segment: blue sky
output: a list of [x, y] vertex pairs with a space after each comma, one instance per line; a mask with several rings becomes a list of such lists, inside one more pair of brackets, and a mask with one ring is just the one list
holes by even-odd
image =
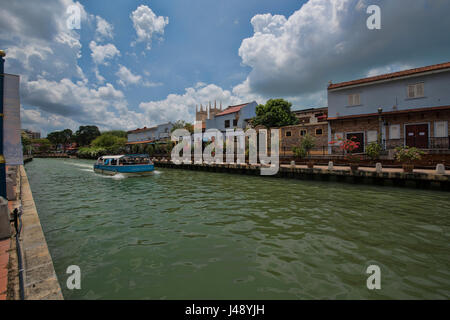
[[[103, 1], [82, 1], [86, 11], [102, 17], [114, 25], [114, 44], [123, 53], [115, 62], [126, 66], [134, 72], [145, 70], [151, 74], [150, 81], [164, 84], [143, 90], [137, 86], [127, 88], [125, 92], [130, 96], [129, 101], [135, 104], [148, 99], [157, 100], [164, 99], [169, 93], [183, 93], [185, 88], [192, 86], [198, 82], [214, 83], [225, 89], [230, 90], [237, 84], [245, 80], [250, 68], [241, 64], [238, 52], [242, 39], [249, 37], [254, 33], [250, 20], [256, 14], [269, 12], [288, 16], [298, 9], [303, 1], [293, 0], [248, 0], [244, 1], [234, 0], [197, 0], [193, 1], [179, 0], [169, 1], [118, 1], [112, 6]], [[156, 15], [170, 18], [164, 30], [164, 39], [153, 43], [150, 51], [145, 51], [145, 45], [141, 43], [133, 48], [129, 45], [135, 37], [133, 25], [128, 15], [140, 5], [148, 5]], [[81, 65], [93, 67], [90, 57], [89, 41], [83, 47]], [[114, 76], [114, 66], [101, 68], [103, 76]], [[89, 39], [89, 31], [82, 28], [80, 40]]]
[[[196, 105], [217, 101], [226, 106], [255, 100], [264, 104], [268, 98], [284, 98], [292, 102], [295, 109], [326, 106], [326, 87], [329, 81], [337, 82], [449, 61], [450, 49], [447, 32], [450, 28], [450, 21], [445, 14], [450, 11], [449, 0], [296, 0], [213, 0], [91, 1], [55, 0], [16, 1], [0, 0], [0, 47], [6, 51], [6, 72], [21, 75], [21, 114], [23, 127], [46, 133], [67, 128], [76, 130], [79, 125], [94, 124], [102, 130], [115, 129], [125, 130], [179, 120], [193, 121]], [[366, 25], [368, 5], [377, 4], [381, 10], [381, 30], [369, 30]], [[71, 5], [80, 9], [81, 30], [72, 30], [67, 27]]]

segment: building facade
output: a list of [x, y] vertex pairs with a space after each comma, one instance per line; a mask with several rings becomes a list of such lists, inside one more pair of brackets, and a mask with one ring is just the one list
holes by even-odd
[[40, 139], [41, 137], [41, 136], [40, 132], [34, 132], [28, 129], [22, 129], [22, 133], [23, 133], [30, 139]]
[[200, 109], [199, 110], [197, 105], [196, 108], [196, 113], [194, 125], [194, 129], [197, 130], [201, 130], [203, 133], [206, 129], [206, 121], [212, 119], [214, 119], [215, 115], [221, 112], [222, 112], [222, 103], [220, 103], [220, 109], [217, 105], [216, 100], [214, 103], [214, 107], [211, 106], [211, 103], [209, 103], [209, 106], [203, 109], [203, 105], [200, 105]]
[[127, 132], [127, 138], [128, 142], [127, 143], [128, 145], [139, 144], [145, 144], [158, 142], [159, 143], [163, 143], [167, 142], [170, 138], [170, 133], [173, 127], [173, 123], [169, 122], [168, 123], [162, 124], [149, 128], [146, 127], [133, 130]]
[[315, 146], [311, 151], [311, 155], [326, 155], [328, 152], [328, 127], [327, 116], [328, 112], [326, 107], [323, 108], [315, 108], [293, 111], [293, 112], [300, 122], [296, 125], [286, 126], [280, 128], [280, 154], [287, 156], [292, 155], [292, 148], [300, 146], [301, 141], [304, 136], [309, 135], [314, 138]]
[[[438, 149], [440, 153], [449, 149], [449, 139], [448, 124], [450, 120], [450, 62], [440, 64], [351, 81], [328, 85], [328, 141], [335, 141], [339, 138], [353, 138], [361, 144], [356, 152], [363, 153], [370, 142], [380, 142], [385, 149], [391, 150], [398, 146], [405, 146], [421, 148], [429, 152]], [[329, 152], [338, 153], [338, 146], [329, 144]]]
[[255, 100], [253, 102], [241, 104], [240, 105], [230, 106], [206, 120], [206, 129], [217, 129], [224, 133], [228, 130], [239, 129], [237, 128], [244, 129], [248, 126], [249, 122], [252, 118], [256, 116], [256, 108], [257, 104]]

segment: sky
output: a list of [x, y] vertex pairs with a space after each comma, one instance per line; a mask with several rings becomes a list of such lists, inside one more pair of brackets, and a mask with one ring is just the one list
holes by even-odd
[[[96, 125], [102, 130], [118, 129], [127, 130], [179, 120], [194, 121], [196, 105], [222, 102], [223, 107], [253, 101], [264, 103], [271, 98], [284, 98], [291, 102], [294, 110], [327, 105], [326, 90], [329, 81], [336, 83], [405, 69], [450, 61], [450, 43], [448, 39], [450, 0], [171, 0], [131, 1], [15, 0], [0, 0], [0, 48], [6, 51], [5, 73], [20, 74], [20, 86], [22, 127], [41, 132], [44, 137], [49, 132], [69, 128], [75, 131], [81, 125]], [[374, 4], [381, 9], [381, 30], [367, 29], [367, 7]], [[80, 14], [80, 29], [70, 28], [73, 16], [72, 6], [78, 6]]]

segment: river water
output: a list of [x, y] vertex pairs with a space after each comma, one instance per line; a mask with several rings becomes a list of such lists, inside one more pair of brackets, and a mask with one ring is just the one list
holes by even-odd
[[[450, 194], [444, 192], [313, 181], [305, 181], [157, 168], [152, 176], [141, 178], [106, 177], [92, 171], [93, 161], [69, 159], [34, 159], [26, 168], [33, 194], [58, 277], [66, 299], [417, 299], [450, 299]], [[81, 290], [69, 290], [66, 286], [66, 268], [77, 264], [81, 270]], [[366, 270], [369, 265], [379, 265], [381, 272], [381, 290], [369, 290], [366, 285], [367, 277]]]

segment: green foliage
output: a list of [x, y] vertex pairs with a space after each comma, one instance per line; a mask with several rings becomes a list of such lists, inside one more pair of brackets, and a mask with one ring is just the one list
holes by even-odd
[[102, 132], [102, 135], [107, 134], [115, 136], [121, 138], [127, 138], [127, 133], [126, 131], [118, 130], [112, 130], [110, 131], [106, 131]]
[[302, 139], [300, 145], [301, 148], [305, 150], [305, 151], [308, 156], [310, 152], [315, 145], [315, 138], [308, 134], [306, 134]]
[[40, 139], [35, 139], [31, 140], [31, 144], [33, 145], [33, 149], [40, 153], [47, 153], [51, 150], [52, 144], [48, 139], [42, 138]]
[[256, 108], [256, 116], [252, 120], [252, 125], [255, 126], [262, 125], [268, 128], [275, 127], [280, 127], [284, 126], [297, 124], [298, 120], [295, 116], [291, 111], [291, 103], [283, 99], [271, 99], [267, 101], [265, 105], [258, 105]]
[[79, 130], [77, 130], [75, 134], [74, 139], [80, 146], [86, 146], [90, 144], [95, 138], [101, 135], [101, 134], [97, 126], [87, 125], [89, 126], [81, 126], [80, 125]]
[[295, 157], [301, 159], [306, 157], [307, 155], [307, 153], [303, 147], [293, 147], [292, 150], [294, 154]]
[[126, 142], [127, 142], [127, 138], [121, 137], [116, 136], [109, 133], [105, 133], [100, 136], [99, 136], [92, 141], [91, 144], [94, 147], [104, 147], [106, 148], [116, 146], [125, 146]]
[[108, 155], [121, 154], [126, 153], [126, 146], [127, 138], [123, 136], [122, 131], [108, 131], [98, 136], [91, 142], [91, 146], [87, 146], [79, 148], [78, 152], [78, 156], [82, 158], [97, 158], [103, 155]]
[[101, 156], [109, 154], [106, 148], [100, 147], [80, 147], [78, 151], [78, 157], [83, 158], [95, 159]]
[[65, 144], [70, 143], [72, 140], [73, 136], [73, 132], [69, 129], [64, 129], [66, 130], [52, 132], [47, 135], [47, 139], [55, 146], [62, 144], [64, 149], [65, 149]]
[[400, 162], [405, 163], [411, 163], [414, 161], [420, 160], [424, 154], [424, 152], [414, 147], [402, 146], [396, 148], [396, 150], [395, 159]]
[[382, 146], [378, 143], [376, 142], [372, 142], [366, 146], [366, 154], [373, 160], [374, 160], [378, 159], [380, 154], [382, 150]]
[[185, 120], [177, 120], [174, 124], [171, 130], [171, 132], [172, 132], [177, 129], [183, 129], [183, 128], [187, 130], [191, 133], [195, 132], [194, 131], [194, 128], [192, 124], [184, 121]]
[[28, 153], [29, 147], [30, 146], [32, 142], [30, 138], [23, 132], [21, 134], [21, 138], [22, 148], [23, 154], [24, 154]]
[[315, 145], [315, 138], [308, 134], [302, 137], [302, 138], [299, 146], [296, 146], [292, 148], [293, 153], [296, 158], [303, 158], [307, 157], [312, 149]]

